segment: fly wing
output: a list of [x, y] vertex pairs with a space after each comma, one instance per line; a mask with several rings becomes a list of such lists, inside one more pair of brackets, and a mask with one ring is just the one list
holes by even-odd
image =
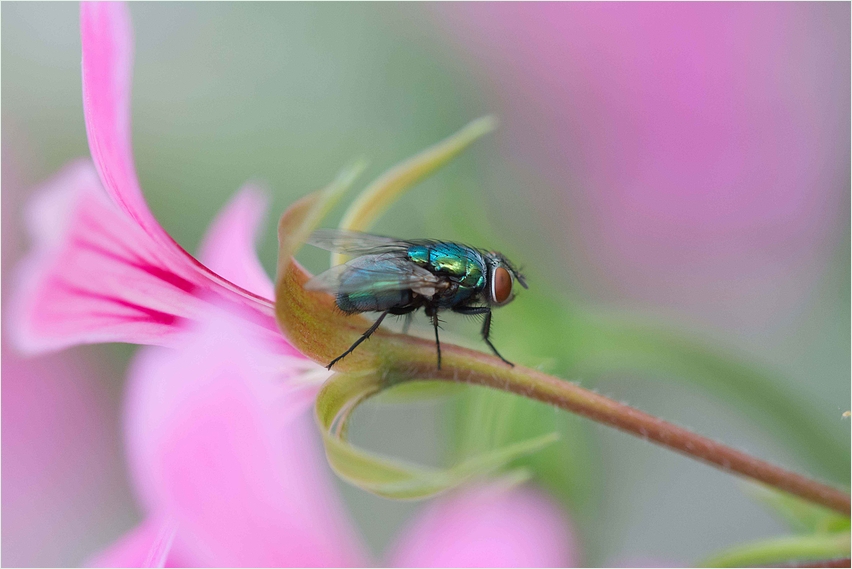
[[307, 243], [329, 251], [356, 256], [381, 254], [386, 253], [403, 253], [411, 246], [409, 242], [398, 240], [392, 238], [353, 231], [333, 229], [320, 229], [313, 232], [307, 239]]
[[440, 283], [440, 278], [393, 252], [374, 255], [363, 255], [341, 265], [336, 266], [314, 277], [306, 283], [305, 288], [309, 290], [318, 290], [334, 293], [379, 292], [402, 290], [411, 290], [427, 297], [434, 295]]

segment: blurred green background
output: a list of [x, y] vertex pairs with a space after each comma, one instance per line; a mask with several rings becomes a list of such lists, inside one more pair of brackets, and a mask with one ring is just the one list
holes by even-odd
[[[849, 487], [849, 423], [840, 419], [850, 401], [848, 176], [828, 192], [846, 205], [829, 222], [829, 236], [805, 252], [809, 274], [801, 285], [807, 292], [782, 298], [769, 321], [748, 308], [749, 296], [731, 295], [732, 301], [681, 295], [667, 303], [664, 279], [650, 297], [614, 280], [597, 266], [599, 251], [571, 226], [561, 204], [565, 195], [584, 189], [557, 183], [527, 158], [534, 150], [518, 141], [548, 142], [523, 129], [526, 109], [518, 110], [518, 93], [503, 92], [494, 63], [481, 63], [450, 8], [398, 3], [245, 4], [133, 3], [131, 7], [136, 36], [133, 100], [133, 138], [137, 168], [149, 204], [162, 225], [186, 249], [194, 252], [210, 219], [245, 181], [260, 181], [272, 196], [268, 223], [259, 243], [259, 256], [271, 275], [277, 254], [273, 220], [295, 199], [327, 183], [351, 158], [366, 157], [371, 163], [362, 183], [480, 116], [493, 113], [506, 124], [398, 202], [375, 230], [394, 236], [454, 239], [500, 250], [524, 267], [532, 285], [515, 303], [495, 314], [495, 343], [508, 358], [550, 371], [761, 457]], [[741, 481], [647, 443], [544, 407], [467, 394], [448, 401], [366, 404], [353, 421], [353, 441], [369, 448], [434, 465], [486, 442], [476, 436], [483, 431], [562, 430], [563, 442], [537, 465], [538, 480], [571, 510], [588, 563], [689, 563], [735, 543], [783, 533], [785, 527], [741, 491]], [[7, 441], [20, 429], [7, 416], [9, 377], [3, 382], [3, 565], [74, 565], [130, 528], [138, 517], [125, 476], [120, 439], [121, 386], [131, 347], [111, 346], [70, 350], [100, 370], [88, 386], [103, 415], [76, 453], [18, 465]], [[2, 145], [3, 277], [27, 247], [19, 215], [30, 190], [73, 158], [88, 155], [81, 100], [78, 6], [73, 3], [7, 3], [2, 4]], [[386, 501], [339, 484], [365, 538], [378, 555], [419, 505]], [[455, 340], [479, 348], [478, 324], [448, 317], [446, 328]], [[771, 295], [783, 271], [749, 284], [752, 296]], [[317, 251], [304, 251], [305, 264], [318, 271], [328, 259]], [[39, 388], [61, 380], [62, 370], [46, 365]], [[63, 475], [97, 468], [97, 477]], [[780, 400], [802, 404], [789, 415]], [[44, 428], [60, 432], [68, 426], [58, 420]], [[811, 446], [807, 428], [823, 436]], [[566, 253], [579, 250], [583, 254], [566, 263]], [[342, 207], [327, 222], [335, 225]]]

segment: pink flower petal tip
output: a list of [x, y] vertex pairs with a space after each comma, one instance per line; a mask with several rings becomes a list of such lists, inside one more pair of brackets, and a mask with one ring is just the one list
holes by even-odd
[[498, 484], [469, 489], [436, 501], [405, 530], [390, 558], [391, 565], [400, 567], [573, 567], [579, 560], [572, 529], [568, 520], [555, 504], [539, 492], [527, 487], [506, 488]]

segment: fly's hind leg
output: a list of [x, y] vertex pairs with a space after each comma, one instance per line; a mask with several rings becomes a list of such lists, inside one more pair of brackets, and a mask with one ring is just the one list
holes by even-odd
[[389, 311], [386, 311], [381, 314], [373, 325], [342, 354], [330, 362], [326, 367], [329, 370], [339, 361], [349, 354], [353, 352], [355, 348], [370, 337], [380, 325], [384, 318], [388, 315]]
[[437, 352], [437, 369], [440, 370], [441, 368], [441, 350], [438, 329], [439, 331], [439, 323], [437, 311], [432, 314], [432, 319], [435, 332], [435, 336]]

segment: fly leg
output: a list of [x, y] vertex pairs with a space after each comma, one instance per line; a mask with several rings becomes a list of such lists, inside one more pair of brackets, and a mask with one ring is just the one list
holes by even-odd
[[490, 340], [490, 333], [492, 312], [490, 307], [458, 307], [453, 309], [457, 313], [468, 315], [485, 315], [482, 330], [481, 332], [483, 339], [495, 355], [501, 359], [504, 362], [512, 367], [515, 367], [513, 363], [505, 359], [498, 351]]
[[497, 357], [498, 357], [504, 362], [514, 368], [514, 364], [505, 359], [498, 351], [495, 347], [490, 340], [490, 332], [492, 312], [489, 308], [485, 315], [482, 331], [482, 335], [484, 340]]
[[402, 330], [402, 334], [406, 335], [408, 332], [413, 319], [413, 314], [412, 312], [408, 312], [405, 316], [405, 317]]
[[440, 370], [441, 368], [441, 352], [438, 329], [439, 329], [439, 325], [438, 312], [435, 308], [427, 306], [426, 309], [426, 315], [431, 318], [434, 328], [435, 332], [435, 336], [437, 351], [437, 369]]
[[349, 354], [353, 352], [355, 348], [370, 337], [380, 325], [383, 320], [390, 311], [384, 311], [379, 317], [373, 325], [342, 354], [333, 360], [326, 366], [328, 370], [331, 370], [332, 366]]
[[437, 369], [440, 370], [441, 368], [441, 351], [438, 331], [439, 327], [439, 322], [437, 312], [436, 310], [432, 315], [432, 319], [435, 332], [435, 336], [437, 351]]

